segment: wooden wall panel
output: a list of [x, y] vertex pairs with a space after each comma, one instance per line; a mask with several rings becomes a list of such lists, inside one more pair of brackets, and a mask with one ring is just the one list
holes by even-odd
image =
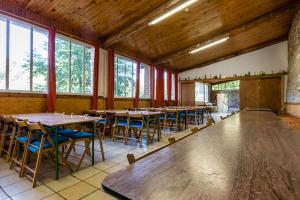
[[249, 80], [241, 80], [240, 83], [240, 108], [241, 110], [247, 108], [247, 107], [258, 108], [259, 106], [259, 80], [257, 79], [251, 79]]
[[74, 113], [75, 114], [82, 114], [86, 111], [90, 109], [91, 103], [91, 99], [88, 97], [62, 97], [58, 96], [56, 100], [56, 112], [62, 113], [63, 112], [66, 114]]
[[266, 78], [264, 79], [245, 79], [240, 81], [240, 109], [244, 109], [248, 107], [253, 108], [269, 108], [278, 113], [281, 109], [282, 103], [282, 97], [283, 93], [282, 88], [282, 83], [281, 78]]
[[300, 118], [300, 104], [287, 104], [285, 105], [286, 111], [287, 113], [293, 116]]
[[14, 114], [31, 113], [46, 112], [47, 110], [47, 102], [45, 97], [29, 97], [19, 96], [16, 96], [12, 97], [0, 97], [0, 113], [3, 114]]
[[194, 106], [195, 104], [195, 83], [193, 82], [189, 82], [185, 83], [181, 83], [181, 105], [184, 106]]
[[150, 100], [140, 100], [139, 103], [139, 107], [141, 108], [145, 108], [150, 107]]
[[133, 99], [114, 99], [114, 109], [118, 110], [129, 109], [127, 108], [132, 108], [134, 107], [134, 103]]

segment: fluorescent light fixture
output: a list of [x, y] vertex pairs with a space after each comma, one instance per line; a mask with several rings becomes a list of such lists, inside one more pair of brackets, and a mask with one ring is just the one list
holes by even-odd
[[156, 24], [161, 21], [180, 11], [184, 9], [190, 5], [194, 3], [199, 0], [189, 0], [184, 3], [172, 9], [166, 13], [156, 18], [149, 23], [147, 24], [151, 26], [152, 25]]
[[217, 45], [226, 41], [230, 38], [229, 36], [224, 38], [223, 38], [214, 42], [208, 44], [195, 49], [189, 52], [192, 54], [196, 53], [197, 52], [201, 51], [210, 47]]

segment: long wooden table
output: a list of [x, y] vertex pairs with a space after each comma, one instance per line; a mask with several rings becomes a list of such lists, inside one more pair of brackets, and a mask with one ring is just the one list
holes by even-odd
[[[24, 120], [26, 119], [31, 122], [39, 122], [44, 125], [49, 127], [53, 127], [54, 128], [55, 136], [55, 148], [56, 152], [55, 157], [55, 175], [56, 179], [59, 179], [58, 150], [58, 128], [62, 126], [74, 124], [91, 123], [93, 123], [94, 131], [93, 129], [92, 146], [92, 165], [94, 165], [94, 140], [95, 124], [97, 120], [102, 119], [98, 117], [93, 117], [77, 115], [67, 115], [59, 113], [34, 113], [32, 114], [27, 114], [13, 115], [13, 117], [19, 119]], [[100, 148], [103, 161], [104, 159], [104, 154], [103, 145], [100, 139]]]
[[122, 199], [162, 199], [167, 200], [180, 199], [184, 200], [193, 199], [227, 199], [231, 200], [240, 199], [300, 199], [300, 134], [290, 128], [274, 114], [270, 112], [253, 111], [239, 113], [172, 145], [137, 162], [105, 178], [102, 184], [104, 190]]

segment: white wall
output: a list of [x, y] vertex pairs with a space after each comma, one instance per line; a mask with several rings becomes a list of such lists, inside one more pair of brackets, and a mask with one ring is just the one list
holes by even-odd
[[179, 76], [180, 80], [185, 79], [189, 79], [202, 78], [206, 75], [207, 78], [214, 77], [216, 74], [219, 78], [220, 73], [222, 77], [231, 77], [235, 74], [239, 75], [243, 75], [249, 72], [252, 74], [257, 74], [262, 71], [268, 74], [273, 72], [275, 73], [281, 71], [287, 71], [288, 63], [288, 58], [287, 41], [285, 41], [280, 43], [242, 55], [222, 61], [217, 63], [211, 64], [201, 68], [198, 68], [180, 73]]

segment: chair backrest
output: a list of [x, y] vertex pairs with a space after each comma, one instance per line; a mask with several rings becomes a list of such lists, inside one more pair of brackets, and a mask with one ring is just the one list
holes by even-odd
[[27, 123], [26, 125], [27, 120], [23, 120], [15, 119], [15, 125], [17, 129], [17, 137], [21, 136], [22, 135], [26, 135], [28, 134], [28, 130]]
[[53, 149], [55, 146], [53, 140], [52, 141], [51, 137], [48, 137], [49, 133], [48, 132], [43, 125], [39, 122], [30, 122], [26, 121], [26, 124], [29, 130], [30, 134], [29, 143], [32, 138], [31, 136], [33, 135], [37, 140], [39, 140], [42, 145], [44, 144], [46, 137]]
[[134, 122], [135, 124], [137, 122], [141, 124], [142, 127], [144, 123], [144, 116], [141, 114], [131, 114], [129, 117], [130, 123]]
[[3, 116], [3, 124], [2, 133], [4, 134], [8, 131], [13, 131], [15, 126], [14, 123], [14, 118], [11, 116]]
[[115, 116], [115, 122], [117, 123], [121, 122], [125, 122], [129, 123], [129, 113], [127, 112], [123, 113], [116, 113]]

